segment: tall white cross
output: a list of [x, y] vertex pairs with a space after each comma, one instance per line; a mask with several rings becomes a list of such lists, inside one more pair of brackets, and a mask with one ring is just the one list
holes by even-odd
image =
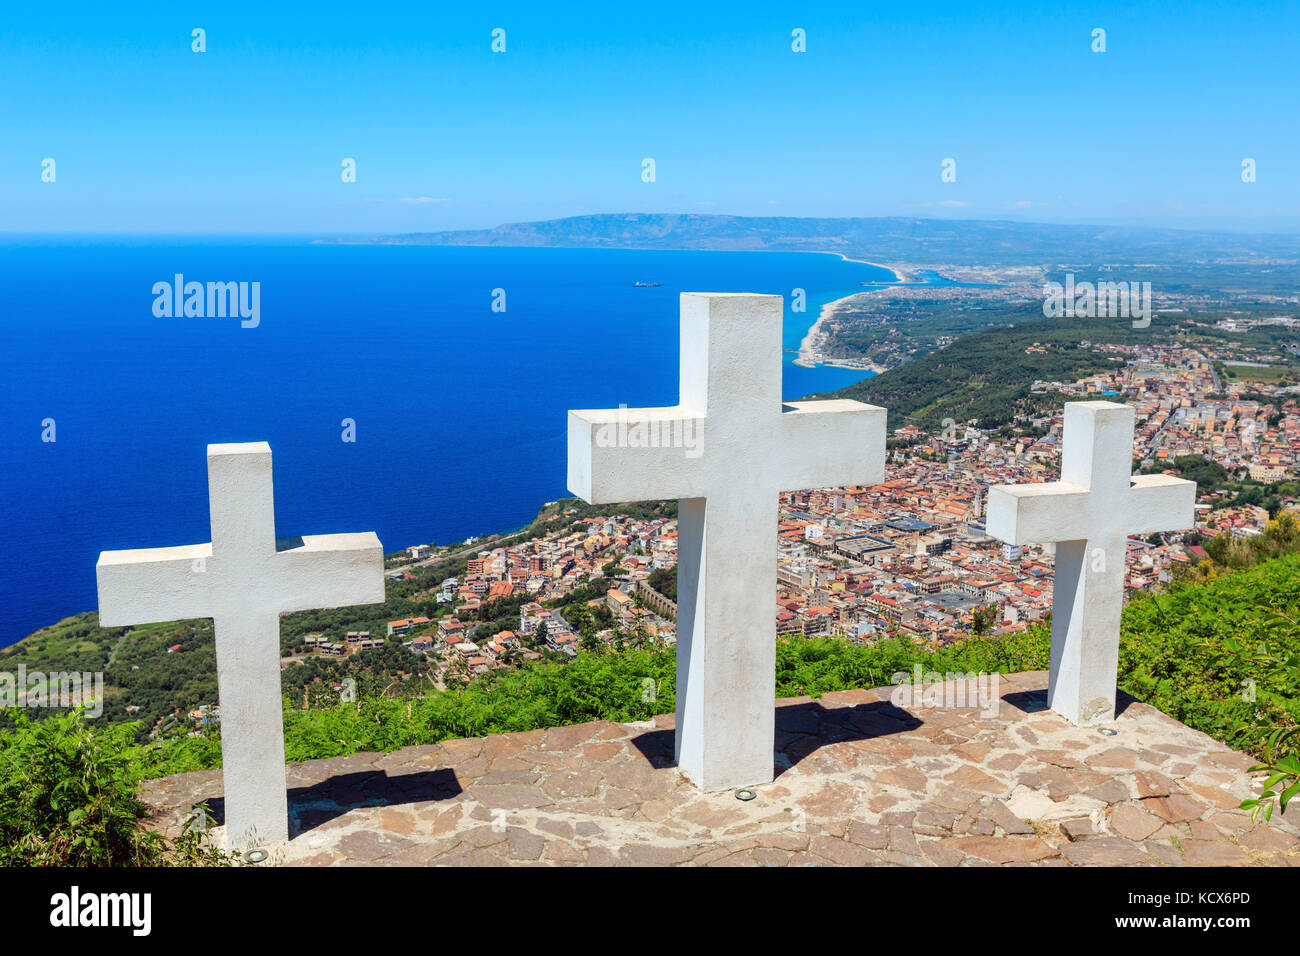
[[884, 477], [886, 410], [849, 400], [781, 403], [782, 297], [774, 295], [685, 293], [680, 298], [680, 402], [676, 407], [569, 411], [568, 489], [591, 503], [679, 498], [677, 692], [675, 750], [678, 767], [703, 790], [712, 791], [772, 781], [774, 767], [775, 598], [777, 563], [777, 502], [779, 492], [814, 487], [879, 483]]
[[220, 704], [227, 845], [233, 848], [287, 840], [288, 830], [280, 671], [279, 614], [294, 611], [384, 602], [382, 547], [374, 532], [275, 539], [271, 449], [266, 442], [209, 445], [207, 451], [212, 542], [203, 544], [164, 548], [102, 552], [96, 566], [101, 626], [109, 627], [204, 617], [214, 618]]
[[1056, 542], [1053, 594], [1052, 638], [1048, 698], [1051, 707], [1076, 724], [1104, 723], [1114, 718], [1119, 639], [1124, 593], [1126, 544], [1128, 535], [1194, 528], [1196, 483], [1163, 475], [1131, 475], [1135, 416], [1132, 407], [1103, 400], [1065, 404], [1061, 480], [1057, 482], [991, 487], [987, 498], [987, 533], [1011, 544]]

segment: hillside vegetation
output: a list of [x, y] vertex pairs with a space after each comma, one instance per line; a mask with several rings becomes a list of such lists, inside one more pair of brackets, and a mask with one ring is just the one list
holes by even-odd
[[[1123, 690], [1233, 747], [1257, 755], [1271, 777], [1256, 809], [1269, 814], [1300, 791], [1300, 570], [1300, 554], [1284, 553], [1232, 572], [1214, 566], [1206, 577], [1180, 579], [1167, 593], [1138, 597], [1124, 611], [1118, 681]], [[136, 828], [144, 810], [131, 794], [135, 782], [175, 772], [220, 766], [219, 730], [137, 744], [127, 727], [86, 720], [74, 713], [30, 724], [24, 719], [0, 736], [0, 862], [221, 862], [203, 856], [194, 843], [164, 848]], [[295, 761], [602, 719], [632, 722], [675, 710], [675, 658], [672, 649], [645, 648], [583, 654], [567, 665], [540, 663], [477, 678], [466, 687], [409, 699], [373, 698], [316, 709], [286, 709], [284, 730], [288, 760]], [[779, 639], [775, 696], [818, 695], [833, 690], [884, 685], [918, 663], [925, 672], [1010, 672], [1046, 668], [1050, 642], [1048, 628], [1041, 626], [1002, 637], [979, 637], [935, 651], [893, 638], [862, 648], [834, 639]], [[1284, 551], [1287, 545], [1277, 540], [1267, 548]]]
[[[890, 429], [909, 423], [936, 432], [946, 416], [960, 422], [973, 421], [981, 428], [993, 429], [1014, 421], [1017, 415], [1046, 412], [1061, 405], [1064, 400], [1057, 392], [1034, 394], [1030, 388], [1035, 381], [1073, 382], [1092, 374], [1114, 371], [1121, 361], [1092, 347], [1103, 344], [1150, 342], [1153, 336], [1172, 330], [1172, 324], [1156, 316], [1148, 329], [1133, 329], [1126, 319], [1043, 319], [1039, 308], [1006, 313], [1009, 324], [962, 337], [958, 342], [838, 391], [810, 398], [850, 398], [888, 408]], [[1046, 351], [1025, 352], [1035, 345]]]

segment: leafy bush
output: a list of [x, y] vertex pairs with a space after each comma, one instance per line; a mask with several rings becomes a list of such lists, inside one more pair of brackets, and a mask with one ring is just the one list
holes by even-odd
[[[1300, 726], [1293, 720], [1288, 723], [1278, 722], [1264, 729], [1262, 760], [1250, 768], [1251, 772], [1264, 772], [1267, 776], [1262, 786], [1259, 798], [1242, 801], [1241, 808], [1251, 810], [1252, 821], [1262, 815], [1265, 820], [1271, 819], [1274, 804], [1284, 813], [1291, 799], [1300, 794]], [[1292, 689], [1300, 684], [1300, 655], [1289, 653], [1282, 655], [1270, 654], [1265, 648], [1258, 648], [1251, 660], [1266, 667], [1270, 676], [1280, 675], [1287, 688]], [[1295, 619], [1282, 616], [1295, 627]]]
[[1261, 561], [1300, 552], [1300, 525], [1292, 514], [1283, 512], [1265, 526], [1261, 533], [1238, 538], [1228, 534], [1218, 534], [1206, 540], [1204, 546], [1211, 560], [1199, 563], [1197, 570], [1200, 577], [1212, 577], [1226, 570], [1236, 570], [1253, 567]]
[[[1265, 792], [1286, 780], [1292, 781], [1278, 793], [1280, 807], [1296, 793], [1295, 783], [1300, 777], [1300, 733], [1300, 668], [1295, 661], [1300, 645], [1300, 555], [1290, 554], [1235, 573], [1179, 582], [1168, 592], [1132, 601], [1124, 613], [1120, 651], [1120, 687], [1186, 724], [1236, 748], [1265, 758], [1259, 768], [1283, 775], [1265, 786]], [[1264, 541], [1264, 549], [1272, 549], [1278, 541]]]
[[63, 866], [127, 866], [179, 864], [192, 865], [222, 863], [224, 854], [202, 845], [199, 834], [189, 830], [174, 842], [140, 825], [149, 811], [138, 798], [131, 763], [135, 730], [128, 725], [102, 725], [93, 729], [80, 709], [35, 722], [20, 714], [15, 728], [0, 735], [0, 865]]

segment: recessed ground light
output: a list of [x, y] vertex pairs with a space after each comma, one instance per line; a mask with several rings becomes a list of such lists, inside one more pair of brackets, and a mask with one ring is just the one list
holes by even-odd
[[1109, 736], [1113, 736], [1117, 735], [1118, 731], [1112, 728], [1104, 727], [1099, 729], [1099, 733], [1103, 735]]
[[244, 861], [248, 863], [255, 864], [263, 862], [269, 857], [265, 850], [257, 849], [248, 851], [244, 855]]
[[740, 789], [736, 791], [736, 798], [743, 801], [748, 801], [753, 800], [756, 796], [754, 791], [747, 789]]

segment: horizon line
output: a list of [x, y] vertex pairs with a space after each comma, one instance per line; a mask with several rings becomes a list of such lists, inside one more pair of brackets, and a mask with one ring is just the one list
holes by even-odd
[[173, 230], [118, 228], [47, 229], [41, 230], [0, 228], [0, 236], [10, 237], [135, 236], [262, 236], [305, 237], [400, 236], [487, 232], [504, 227], [604, 217], [636, 216], [649, 217], [671, 216], [741, 220], [842, 220], [846, 222], [894, 220], [952, 224], [1005, 224], [1028, 227], [1085, 227], [1197, 233], [1219, 233], [1262, 236], [1300, 236], [1300, 222], [1280, 231], [1274, 223], [1271, 229], [1249, 228], [1257, 220], [1248, 220], [1238, 227], [1151, 224], [1126, 220], [1064, 220], [901, 215], [854, 216], [780, 215], [751, 215], [716, 212], [683, 211], [673, 212], [614, 211], [589, 213], [533, 219], [504, 220], [490, 226], [412, 229], [397, 231], [373, 230], [313, 230], [309, 229], [259, 230]]

